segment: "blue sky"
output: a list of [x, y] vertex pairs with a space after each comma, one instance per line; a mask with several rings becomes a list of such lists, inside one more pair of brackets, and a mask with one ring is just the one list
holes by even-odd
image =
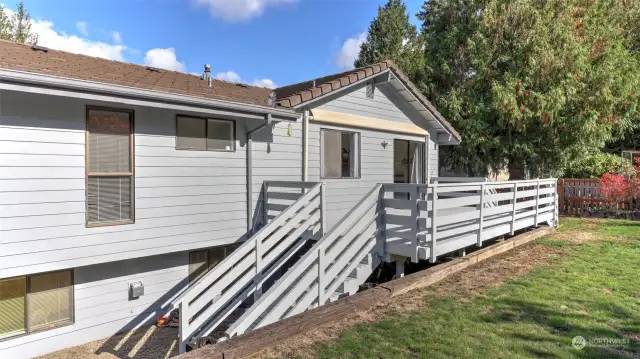
[[[25, 6], [34, 19], [34, 29], [40, 34], [40, 45], [122, 61], [151, 65], [185, 72], [200, 73], [205, 63], [212, 64], [212, 73], [223, 79], [267, 86], [285, 85], [344, 70], [350, 66], [370, 22], [376, 14], [378, 5], [386, 0], [57, 0], [24, 0]], [[407, 5], [413, 16], [420, 8], [421, 0], [408, 0]], [[3, 0], [8, 11], [14, 10], [17, 2]]]

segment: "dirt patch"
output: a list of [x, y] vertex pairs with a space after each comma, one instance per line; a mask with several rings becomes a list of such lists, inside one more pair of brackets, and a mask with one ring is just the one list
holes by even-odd
[[337, 339], [342, 332], [358, 324], [377, 321], [392, 313], [403, 313], [419, 310], [428, 310], [430, 301], [435, 297], [456, 296], [469, 300], [474, 296], [484, 293], [491, 288], [499, 286], [507, 280], [521, 275], [529, 271], [534, 267], [548, 264], [551, 260], [560, 256], [564, 250], [560, 247], [548, 246], [542, 246], [531, 243], [494, 257], [454, 274], [435, 285], [409, 292], [402, 296], [381, 302], [365, 311], [355, 313], [339, 322], [317, 328], [307, 333], [294, 338], [274, 347], [256, 354], [250, 358], [262, 359], [271, 358], [294, 357], [313, 358], [315, 351], [314, 347], [316, 343], [329, 341]]
[[178, 328], [149, 326], [118, 335], [102, 340], [92, 342], [56, 352], [37, 358], [42, 359], [117, 359], [163, 359], [178, 355]]

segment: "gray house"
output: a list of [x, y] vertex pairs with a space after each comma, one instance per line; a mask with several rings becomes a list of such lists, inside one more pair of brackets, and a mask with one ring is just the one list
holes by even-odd
[[386, 62], [272, 90], [214, 80], [207, 73], [197, 76], [0, 41], [0, 358], [28, 358], [111, 336], [116, 333], [149, 324], [168, 312], [191, 285], [202, 282], [203, 275], [239, 247], [289, 208], [286, 201], [311, 193], [311, 188], [272, 195], [273, 203], [267, 201], [271, 189], [295, 183], [322, 183], [321, 235], [339, 223], [378, 183], [427, 183], [438, 174], [438, 145], [457, 145], [461, 137], [393, 64]]

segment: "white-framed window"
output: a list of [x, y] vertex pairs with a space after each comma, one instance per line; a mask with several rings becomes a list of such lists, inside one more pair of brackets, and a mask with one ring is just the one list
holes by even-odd
[[181, 150], [197, 150], [220, 151], [226, 151], [231, 152], [235, 151], [235, 121], [218, 119], [194, 117], [180, 115], [176, 117], [176, 149]]
[[321, 129], [321, 179], [328, 179], [355, 178], [360, 178], [360, 137], [359, 133], [332, 129]]
[[0, 330], [0, 338], [33, 333], [73, 324], [73, 270], [64, 270], [62, 271], [51, 272], [18, 277], [0, 279]]
[[133, 111], [128, 110], [93, 107], [87, 107], [86, 133], [86, 226], [90, 227], [134, 223], [134, 161], [133, 128], [134, 115]]

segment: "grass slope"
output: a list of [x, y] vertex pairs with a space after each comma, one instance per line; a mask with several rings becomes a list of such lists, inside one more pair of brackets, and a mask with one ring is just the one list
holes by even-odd
[[[562, 258], [544, 267], [536, 268], [524, 275], [474, 298], [455, 296], [429, 298], [424, 310], [402, 314], [397, 313], [381, 321], [358, 325], [344, 332], [337, 341], [316, 345], [316, 355], [321, 358], [575, 358], [640, 358], [640, 224], [636, 222], [563, 219], [563, 225], [558, 233], [537, 241], [535, 245], [560, 247], [563, 253]], [[587, 341], [587, 346], [579, 351], [572, 346], [572, 338], [582, 335]]]

